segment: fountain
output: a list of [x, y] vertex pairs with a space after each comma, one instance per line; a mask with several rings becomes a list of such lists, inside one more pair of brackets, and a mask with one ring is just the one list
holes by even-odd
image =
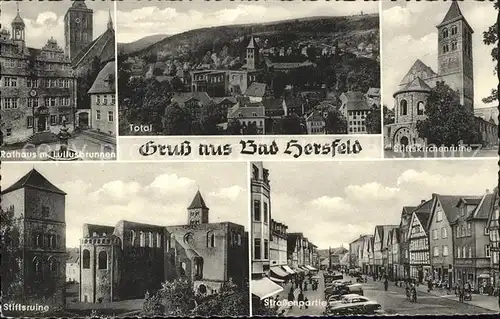
[[62, 122], [62, 126], [57, 136], [59, 140], [59, 149], [48, 152], [48, 159], [56, 161], [72, 161], [82, 159], [78, 155], [76, 151], [68, 148], [68, 142], [71, 135], [68, 131], [68, 129], [66, 126], [66, 122], [65, 118]]

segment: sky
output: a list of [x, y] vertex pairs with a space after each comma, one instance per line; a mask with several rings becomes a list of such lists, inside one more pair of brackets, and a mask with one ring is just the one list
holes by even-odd
[[66, 247], [78, 247], [82, 232], [82, 225], [86, 223], [115, 226], [119, 219], [158, 225], [183, 225], [187, 223], [187, 210], [198, 188], [209, 208], [209, 222], [233, 222], [244, 226], [248, 231], [248, 220], [247, 167], [246, 163], [211, 163], [76, 163], [66, 164], [50, 163], [45, 164], [2, 163], [1, 185], [3, 190], [11, 185], [34, 167], [52, 183], [66, 193]]
[[[417, 2], [407, 2], [403, 1], [391, 2], [383, 0], [382, 5], [382, 34], [381, 38], [382, 46], [382, 87], [383, 101], [388, 107], [393, 108], [393, 93], [398, 90], [398, 85], [415, 61], [419, 59], [437, 72], [437, 25], [442, 22], [451, 4], [451, 1]], [[459, 6], [466, 19], [474, 31], [472, 36], [473, 48], [475, 108], [493, 106], [482, 102], [482, 98], [489, 96], [492, 88], [496, 87], [497, 79], [493, 72], [495, 64], [492, 60], [491, 53], [492, 46], [486, 46], [482, 40], [483, 32], [493, 25], [497, 18], [497, 12], [493, 8], [493, 3], [488, 1], [483, 2], [467, 0], [459, 2]]]
[[268, 22], [305, 17], [320, 16], [341, 16], [359, 14], [361, 10], [365, 13], [379, 13], [379, 6], [377, 2], [332, 2], [323, 1], [309, 2], [297, 1], [287, 2], [272, 0], [254, 2], [238, 1], [205, 1], [201, 0], [185, 1], [140, 1], [126, 0], [117, 3], [117, 41], [121, 43], [130, 43], [148, 35], [161, 34], [172, 35], [194, 29], [224, 25]]
[[[17, 12], [17, 4], [19, 4], [20, 15], [23, 19], [26, 25], [26, 42], [27, 46], [35, 48], [42, 48], [52, 36], [56, 40], [60, 47], [64, 49], [64, 16], [66, 12], [72, 5], [72, 1], [68, 0], [55, 1], [11, 1], [7, 2], [1, 1], [1, 15], [0, 20], [3, 28], [7, 28], [11, 33], [11, 23]], [[94, 11], [94, 18], [93, 32], [94, 40], [106, 30], [109, 16], [109, 10], [111, 10], [111, 15], [114, 21], [114, 2], [108, 1], [86, 1], [87, 7]]]
[[398, 225], [403, 206], [417, 206], [423, 200], [431, 199], [433, 193], [448, 195], [483, 195], [487, 188], [492, 192], [497, 183], [498, 166], [495, 160], [404, 160], [400, 161], [382, 160], [381, 161], [331, 162], [268, 162], [263, 165], [268, 169], [271, 183], [271, 210], [273, 219], [288, 225], [288, 232], [300, 232], [321, 249], [343, 246], [348, 247], [349, 243], [361, 235], [373, 234], [375, 225]]

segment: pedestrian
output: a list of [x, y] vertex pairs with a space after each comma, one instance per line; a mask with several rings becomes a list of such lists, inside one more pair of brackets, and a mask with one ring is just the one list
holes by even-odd
[[298, 299], [297, 300], [299, 304], [299, 309], [302, 309], [304, 298], [303, 292], [301, 290], [298, 296]]
[[386, 292], [388, 289], [388, 280], [389, 279], [385, 278], [384, 283], [384, 288]]
[[305, 309], [308, 309], [308, 301], [309, 301], [307, 297], [304, 298], [304, 303]]
[[428, 283], [428, 291], [429, 293], [432, 289], [432, 282], [429, 278]]
[[305, 291], [309, 290], [306, 288], [308, 288], [308, 284], [306, 280], [304, 283], [304, 291]]

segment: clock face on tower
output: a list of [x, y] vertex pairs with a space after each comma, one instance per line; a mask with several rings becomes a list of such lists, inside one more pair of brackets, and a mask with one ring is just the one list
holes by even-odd
[[76, 18], [75, 21], [78, 25], [81, 21], [81, 19], [80, 18]]

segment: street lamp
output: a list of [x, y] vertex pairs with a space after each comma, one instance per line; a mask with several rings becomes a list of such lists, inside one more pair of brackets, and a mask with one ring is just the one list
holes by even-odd
[[[496, 252], [498, 256], [497, 261], [499, 265], [499, 277], [500, 275], [500, 247], [499, 229], [500, 231], [499, 219], [500, 209], [497, 207], [494, 213], [494, 215], [490, 222], [489, 229], [489, 234], [491, 246], [490, 251], [495, 252]], [[500, 308], [500, 292], [498, 298], [498, 304]], [[497, 281], [496, 283], [495, 283], [498, 288], [499, 284]]]

